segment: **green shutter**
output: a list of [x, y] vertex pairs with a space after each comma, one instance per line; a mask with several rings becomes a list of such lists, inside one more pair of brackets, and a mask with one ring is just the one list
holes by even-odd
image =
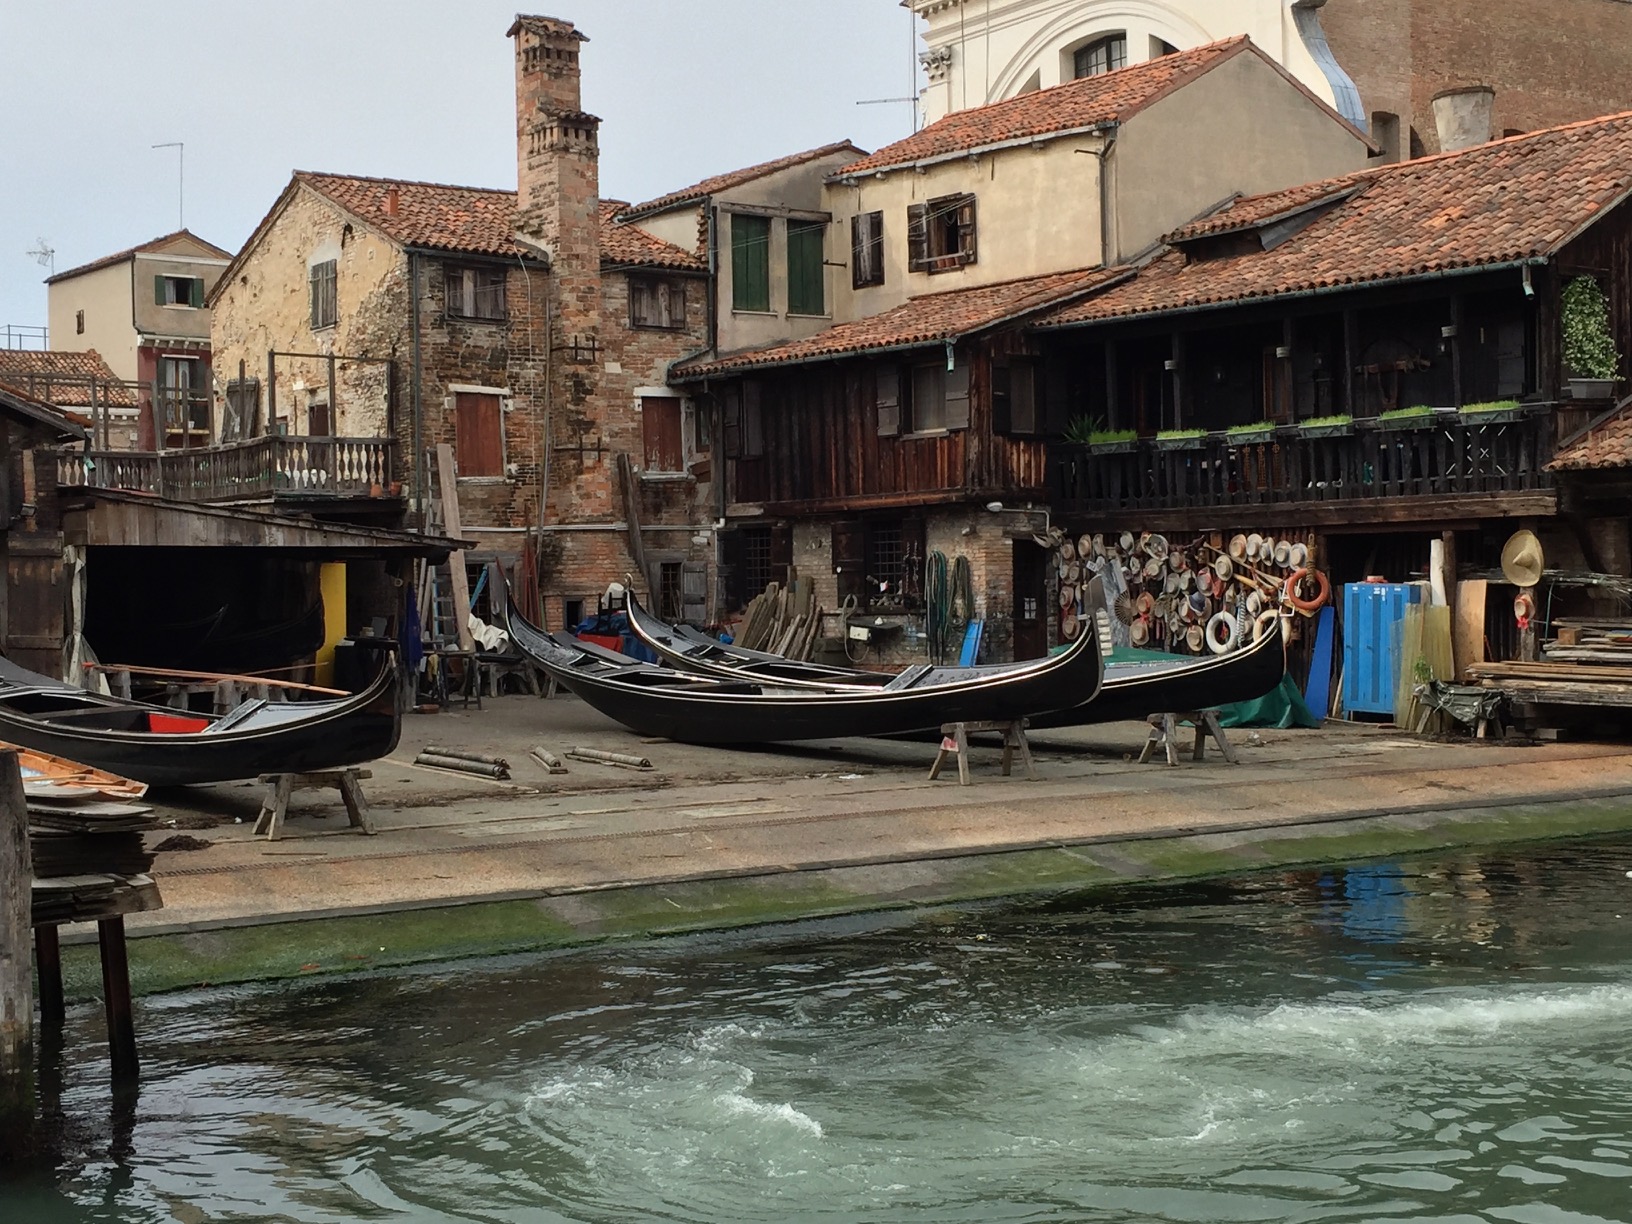
[[161, 306], [166, 304], [165, 279], [164, 275], [155, 275], [154, 279], [155, 287], [155, 304]]
[[769, 249], [770, 243], [770, 218], [745, 214], [731, 214], [733, 310], [766, 312], [770, 310]]
[[788, 251], [789, 313], [819, 316], [825, 313], [823, 242], [826, 228], [824, 222], [789, 220], [788, 225]]
[[204, 283], [203, 278], [191, 278], [189, 284], [189, 304], [195, 308], [203, 307], [205, 298]]

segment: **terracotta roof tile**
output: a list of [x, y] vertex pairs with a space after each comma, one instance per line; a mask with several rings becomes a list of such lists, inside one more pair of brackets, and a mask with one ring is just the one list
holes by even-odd
[[1126, 269], [1095, 267], [919, 296], [879, 314], [833, 326], [811, 337], [710, 360], [698, 359], [674, 366], [671, 372], [675, 377], [689, 379], [887, 349], [926, 346], [955, 338], [1039, 310], [1129, 273]]
[[[515, 243], [516, 192], [411, 181], [297, 171], [294, 177], [397, 242], [409, 246], [468, 253], [507, 256], [530, 253]], [[394, 188], [397, 201], [394, 215], [386, 210], [390, 193]]]
[[129, 259], [139, 253], [152, 252], [179, 238], [186, 238], [207, 247], [223, 260], [231, 260], [232, 254], [184, 228], [138, 245], [52, 275], [44, 282], [49, 284], [114, 265]]
[[849, 152], [865, 155], [866, 151], [845, 140], [822, 146], [707, 178], [686, 188], [626, 208], [625, 215], [636, 216], [664, 211], [677, 206], [701, 200], [773, 173], [838, 153]]
[[0, 402], [13, 411], [59, 432], [62, 437], [84, 438], [86, 429], [92, 423], [89, 418], [73, 411], [60, 410], [30, 394], [19, 387], [0, 380]]
[[1549, 470], [1584, 470], [1632, 466], [1632, 398], [1591, 424], [1585, 431], [1562, 447], [1548, 465]]
[[120, 381], [96, 350], [79, 351], [0, 349], [0, 380], [35, 399], [58, 408], [91, 406], [91, 384], [96, 383], [97, 403], [121, 407], [137, 407], [136, 400], [124, 383]]
[[619, 224], [613, 219], [628, 207], [627, 202], [603, 199], [600, 204], [600, 243], [603, 268], [618, 266], [649, 266], [702, 272], [707, 270], [706, 261], [697, 254], [657, 238], [633, 224]]
[[1632, 190], [1632, 112], [1517, 136], [1467, 150], [1380, 167], [1292, 191], [1250, 198], [1178, 232], [1184, 241], [1279, 216], [1298, 204], [1351, 192], [1303, 229], [1269, 250], [1191, 260], [1182, 249], [1168, 249], [1131, 280], [1037, 320], [1038, 326], [1057, 326], [1274, 297], [1545, 258]]
[[1120, 122], [1183, 84], [1251, 46], [1250, 40], [1243, 35], [1179, 52], [1111, 72], [1025, 93], [996, 103], [953, 112], [906, 139], [894, 143], [842, 168], [836, 175], [847, 176], [941, 157], [1029, 137]]

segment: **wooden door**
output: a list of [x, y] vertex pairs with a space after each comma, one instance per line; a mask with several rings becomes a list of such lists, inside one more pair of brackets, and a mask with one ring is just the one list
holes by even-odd
[[1046, 581], [1047, 552], [1030, 541], [1016, 541], [1013, 546], [1014, 605], [1012, 616], [1014, 660], [1019, 661], [1044, 657], [1048, 652]]
[[684, 470], [681, 419], [681, 399], [673, 397], [641, 397], [642, 431], [644, 455], [643, 469], [650, 472], [680, 472]]
[[15, 532], [5, 546], [6, 577], [4, 655], [19, 666], [51, 677], [60, 673], [65, 629], [64, 569], [61, 534], [52, 533], [37, 537]]
[[500, 397], [496, 394], [460, 392], [455, 395], [455, 448], [458, 476], [503, 476], [503, 444]]

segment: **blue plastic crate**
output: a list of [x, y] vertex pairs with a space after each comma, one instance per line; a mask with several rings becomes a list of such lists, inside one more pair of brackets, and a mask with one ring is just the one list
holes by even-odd
[[1420, 600], [1420, 587], [1412, 584], [1376, 584], [1356, 583], [1343, 586], [1343, 708], [1346, 713], [1393, 714], [1399, 669], [1397, 628], [1404, 619], [1406, 608]]

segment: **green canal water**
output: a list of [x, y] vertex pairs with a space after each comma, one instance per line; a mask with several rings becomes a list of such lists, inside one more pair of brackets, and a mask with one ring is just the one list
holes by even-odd
[[71, 1017], [47, 1153], [33, 1169], [0, 1179], [0, 1221], [576, 1221], [1510, 1221], [1544, 1224], [1632, 1218], [1632, 843], [1595, 843], [1314, 872], [1279, 873], [1200, 885], [643, 945], [157, 997], [138, 1007], [145, 1075], [138, 1099], [111, 1102], [92, 1009]]

